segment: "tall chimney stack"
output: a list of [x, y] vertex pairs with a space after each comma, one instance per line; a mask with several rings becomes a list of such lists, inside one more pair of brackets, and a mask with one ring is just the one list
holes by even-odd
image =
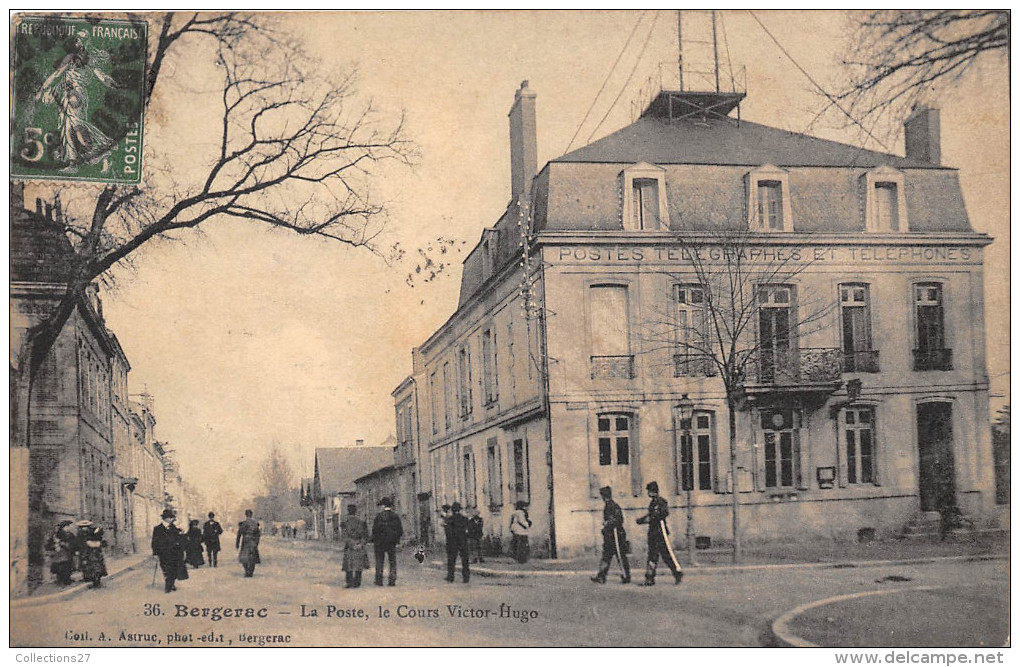
[[529, 89], [526, 79], [515, 93], [514, 103], [509, 113], [511, 170], [511, 196], [514, 201], [526, 194], [537, 168], [537, 140], [535, 103], [536, 94]]
[[910, 115], [904, 123], [906, 157], [912, 159], [936, 165], [941, 165], [940, 122], [939, 110], [922, 106], [915, 106]]

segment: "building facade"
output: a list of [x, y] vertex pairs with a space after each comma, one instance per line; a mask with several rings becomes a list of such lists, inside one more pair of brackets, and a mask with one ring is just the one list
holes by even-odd
[[[511, 111], [512, 200], [505, 215], [465, 260], [461, 302], [455, 315], [415, 353], [415, 380], [424, 392], [421, 431], [435, 503], [457, 499], [481, 507], [491, 539], [505, 538], [506, 506], [518, 498], [530, 499], [537, 550], [568, 556], [597, 546], [601, 519], [600, 485], [611, 485], [630, 522], [646, 509], [645, 484], [655, 480], [677, 517], [694, 508], [695, 535], [729, 541], [735, 492], [743, 539], [855, 536], [861, 529], [892, 535], [952, 504], [979, 525], [996, 517], [984, 337], [982, 251], [991, 240], [970, 227], [956, 170], [941, 165], [937, 110], [919, 109], [906, 121], [906, 157], [884, 154], [738, 120], [733, 112], [743, 96], [662, 92], [634, 124], [551, 162], [534, 176], [534, 98], [524, 83]], [[727, 390], [719, 363], [728, 361], [738, 380]], [[694, 405], [689, 423], [677, 412], [685, 393]]]

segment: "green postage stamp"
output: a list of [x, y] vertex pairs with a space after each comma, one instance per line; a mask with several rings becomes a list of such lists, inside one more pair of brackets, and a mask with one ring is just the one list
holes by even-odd
[[141, 21], [55, 16], [16, 16], [13, 25], [13, 117], [11, 143], [11, 174], [13, 178], [70, 180], [118, 183], [140, 183], [141, 171], [147, 49], [147, 22]]

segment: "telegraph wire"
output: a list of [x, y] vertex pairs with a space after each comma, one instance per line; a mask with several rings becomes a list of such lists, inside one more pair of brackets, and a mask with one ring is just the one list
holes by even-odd
[[587, 141], [590, 142], [603, 123], [608, 117], [627, 88], [637, 68], [641, 61], [652, 36], [656, 23], [662, 10], [657, 10], [652, 21], [651, 27], [635, 63], [619, 93], [605, 114], [592, 132]]
[[631, 42], [641, 22], [643, 21], [649, 10], [645, 10], [638, 18], [631, 32], [602, 84], [600, 88], [567, 146], [564, 153], [568, 152], [594, 107], [609, 81], [612, 75]]
[[753, 10], [746, 10], [782, 52], [807, 79], [830, 101], [831, 105], [838, 109], [857, 126], [867, 134], [867, 136], [880, 145], [886, 152], [890, 152], [889, 148], [858, 120], [851, 115], [834, 96], [829, 93], [799, 64], [766, 26], [761, 21]]

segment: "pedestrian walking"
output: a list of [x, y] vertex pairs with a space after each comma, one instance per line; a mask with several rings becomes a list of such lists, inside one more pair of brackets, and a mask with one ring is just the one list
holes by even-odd
[[625, 584], [631, 581], [629, 562], [627, 556], [629, 549], [626, 534], [622, 509], [612, 498], [612, 489], [608, 486], [600, 488], [600, 494], [604, 501], [602, 533], [603, 543], [601, 561], [597, 574], [590, 579], [595, 582], [604, 584], [613, 559], [617, 558], [622, 570], [621, 581]]
[[253, 513], [252, 509], [245, 509], [245, 520], [239, 524], [234, 547], [239, 550], [238, 560], [243, 565], [245, 578], [253, 577], [256, 564], [260, 562], [258, 547], [261, 535], [259, 524], [253, 518]]
[[78, 548], [77, 538], [73, 530], [68, 527], [74, 523], [69, 520], [62, 520], [57, 526], [45, 543], [45, 549], [49, 558], [51, 573], [55, 575], [56, 583], [63, 586], [72, 584], [71, 576], [74, 568], [74, 558]]
[[174, 511], [168, 508], [162, 512], [161, 523], [154, 527], [151, 544], [153, 554], [158, 558], [160, 567], [164, 576], [166, 594], [177, 590], [175, 583], [178, 580], [184, 580], [188, 578], [187, 570], [184, 559], [184, 537], [175, 523], [176, 516]]
[[392, 500], [386, 496], [377, 504], [383, 508], [377, 515], [374, 520], [371, 538], [374, 545], [375, 561], [375, 585], [383, 586], [383, 575], [384, 559], [389, 558], [389, 575], [388, 582], [389, 586], [395, 586], [397, 576], [396, 549], [403, 532], [401, 521], [392, 508]]
[[643, 586], [653, 586], [655, 582], [656, 570], [660, 555], [674, 577], [675, 584], [681, 583], [683, 575], [680, 565], [673, 552], [669, 542], [669, 532], [666, 522], [669, 512], [667, 502], [660, 496], [657, 482], [653, 481], [645, 485], [650, 500], [648, 513], [637, 520], [638, 524], [648, 524], [647, 567]]
[[357, 516], [357, 507], [353, 504], [348, 506], [348, 515], [341, 523], [341, 531], [344, 547], [342, 566], [342, 570], [345, 574], [345, 588], [356, 588], [361, 586], [362, 572], [369, 564], [366, 548], [366, 544], [369, 538], [367, 523]]
[[207, 521], [203, 524], [202, 538], [206, 548], [209, 564], [212, 567], [217, 567], [218, 554], [221, 549], [220, 536], [223, 532], [221, 525], [215, 519], [215, 513], [209, 512]]
[[203, 556], [203, 534], [197, 519], [192, 519], [189, 523], [189, 528], [186, 535], [186, 562], [194, 568], [198, 568], [205, 564]]
[[518, 563], [526, 563], [530, 557], [529, 536], [532, 524], [527, 511], [528, 503], [524, 501], [518, 501], [515, 505], [515, 510], [512, 515], [510, 523], [511, 541], [510, 551], [512, 555]]
[[83, 520], [78, 522], [77, 544], [79, 549], [79, 563], [83, 580], [90, 582], [92, 588], [101, 588], [101, 577], [108, 575], [105, 563], [103, 549], [107, 544], [103, 537], [103, 529], [94, 525], [91, 520]]
[[484, 563], [484, 559], [482, 553], [482, 541], [484, 533], [484, 523], [477, 506], [470, 509], [468, 537], [468, 546], [472, 563]]
[[447, 522], [447, 541], [446, 545], [447, 557], [447, 574], [446, 581], [451, 583], [455, 580], [456, 562], [459, 556], [462, 564], [462, 583], [468, 583], [470, 578], [469, 559], [469, 542], [470, 520], [461, 513], [462, 508], [459, 502], [454, 502], [451, 507], [451, 515]]

